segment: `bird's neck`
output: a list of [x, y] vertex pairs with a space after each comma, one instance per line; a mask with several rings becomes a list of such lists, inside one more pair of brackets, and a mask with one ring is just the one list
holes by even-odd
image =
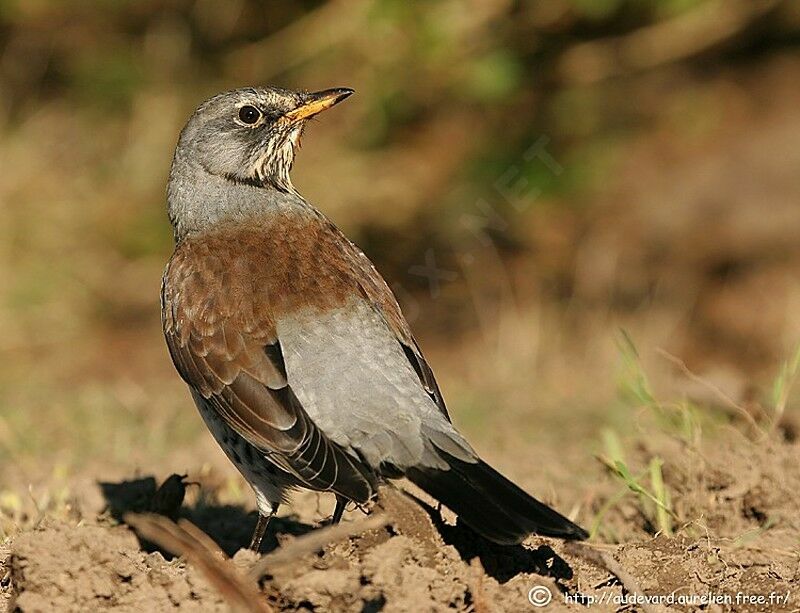
[[315, 211], [294, 189], [282, 191], [270, 186], [258, 186], [240, 182], [209, 173], [200, 166], [176, 158], [171, 171], [167, 191], [168, 215], [173, 227], [176, 243], [191, 234], [205, 232], [225, 223], [255, 221], [261, 217], [289, 210], [310, 213]]

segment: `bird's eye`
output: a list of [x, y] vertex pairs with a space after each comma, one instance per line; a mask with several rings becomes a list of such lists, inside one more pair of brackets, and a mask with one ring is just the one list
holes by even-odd
[[251, 105], [245, 105], [240, 108], [238, 115], [239, 119], [244, 123], [250, 125], [254, 124], [261, 118], [261, 114], [260, 110], [255, 107]]

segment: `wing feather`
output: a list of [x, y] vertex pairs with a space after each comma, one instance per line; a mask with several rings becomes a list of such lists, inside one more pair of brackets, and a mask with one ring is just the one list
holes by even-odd
[[167, 270], [162, 288], [165, 337], [174, 363], [184, 380], [212, 406], [226, 423], [256, 448], [263, 452], [265, 459], [297, 477], [303, 484], [312, 489], [334, 491], [350, 499], [365, 503], [374, 491], [376, 475], [361, 460], [330, 441], [307, 414], [287, 381], [281, 348], [274, 334], [274, 326], [255, 323], [251, 312], [246, 326], [238, 325], [236, 318], [237, 310], [224, 302], [224, 294], [219, 287], [209, 285], [208, 272], [191, 260], [176, 254]]

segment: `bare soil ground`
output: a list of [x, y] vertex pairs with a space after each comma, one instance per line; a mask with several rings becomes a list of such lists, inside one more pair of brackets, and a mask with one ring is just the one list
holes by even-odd
[[[637, 450], [640, 461], [657, 453], [665, 464], [664, 478], [678, 523], [675, 536], [655, 535], [638, 499], [632, 495], [605, 514], [604, 524], [623, 543], [607, 545], [600, 540], [582, 544], [532, 537], [520, 547], [501, 547], [488, 544], [425, 501], [388, 490], [372, 512], [386, 514], [389, 524], [271, 566], [258, 585], [264, 602], [272, 610], [410, 611], [431, 610], [480, 611], [518, 611], [532, 609], [528, 593], [542, 585], [553, 595], [550, 610], [581, 610], [586, 604], [601, 603], [612, 609], [644, 610], [649, 605], [623, 606], [623, 597], [676, 595], [670, 603], [675, 610], [754, 611], [796, 610], [798, 594], [793, 593], [800, 578], [799, 538], [800, 474], [797, 445], [773, 438], [752, 441], [730, 428], [726, 435], [699, 449], [667, 436]], [[219, 504], [213, 475], [204, 476], [199, 488], [189, 485], [189, 501], [178, 511], [182, 491], [156, 495], [157, 483], [151, 476], [113, 483], [88, 484], [73, 497], [62, 514], [41, 516], [4, 546], [1, 576], [7, 610], [36, 611], [137, 610], [228, 610], [227, 598], [198, 567], [157, 549], [117, 519], [124, 513], [157, 510], [192, 521], [216, 541], [243, 577], [258, 556], [241, 548], [247, 541], [256, 517], [241, 506]], [[291, 549], [326, 518], [319, 496], [299, 493], [291, 513], [274, 522], [267, 549]], [[620, 484], [598, 473], [602, 485], [580, 515], [588, 523], [616, 493]], [[684, 605], [677, 598], [710, 596], [723, 600], [712, 606]], [[354, 509], [345, 519], [356, 527], [362, 513]]]

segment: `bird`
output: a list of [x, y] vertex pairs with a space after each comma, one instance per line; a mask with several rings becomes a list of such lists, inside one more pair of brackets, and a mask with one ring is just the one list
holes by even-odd
[[[167, 185], [167, 210], [176, 246], [164, 272], [161, 290], [162, 325], [169, 353], [213, 437], [253, 490], [259, 515], [249, 548], [258, 551], [268, 523], [293, 490], [300, 488], [336, 494], [332, 523], [338, 523], [347, 503], [367, 503], [385, 482], [404, 477], [450, 509], [476, 533], [497, 544], [518, 544], [531, 534], [570, 539], [587, 539], [587, 531], [530, 495], [483, 461], [453, 425], [437, 382], [389, 286], [366, 255], [346, 237], [332, 221], [300, 195], [290, 179], [290, 171], [307, 122], [355, 93], [347, 87], [308, 92], [266, 86], [234, 89], [209, 98], [195, 110], [178, 137]], [[336, 177], [330, 177], [328, 189], [336, 189]]]

